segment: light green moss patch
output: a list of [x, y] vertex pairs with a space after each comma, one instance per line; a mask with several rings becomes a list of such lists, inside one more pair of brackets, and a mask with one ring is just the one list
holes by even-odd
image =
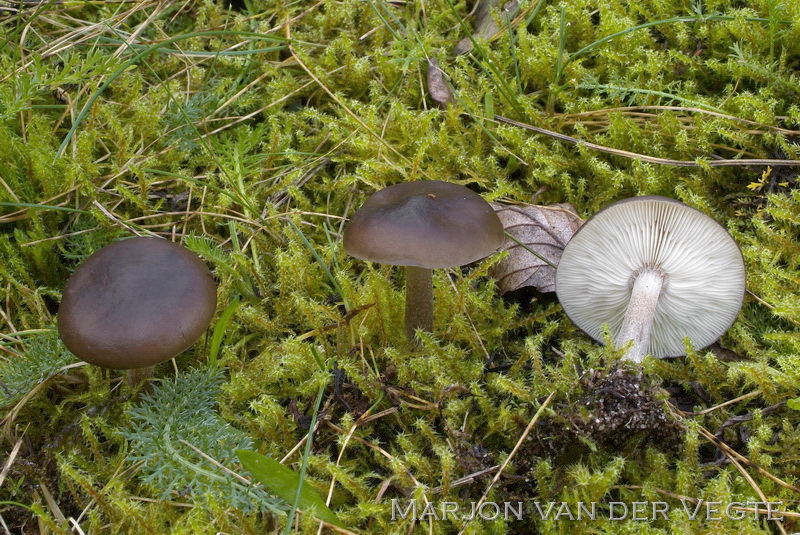
[[[495, 472], [486, 470], [504, 462], [545, 397], [556, 394], [527, 442], [564, 440], [558, 426], [589, 415], [577, 405], [591, 393], [587, 376], [609, 373], [619, 354], [590, 340], [565, 318], [554, 296], [523, 292], [502, 297], [487, 272], [495, 257], [475, 266], [434, 273], [436, 328], [413, 352], [403, 338], [403, 270], [350, 259], [340, 246], [344, 221], [374, 190], [406, 180], [433, 179], [463, 183], [493, 201], [571, 202], [584, 218], [619, 198], [651, 193], [680, 199], [723, 223], [743, 249], [749, 291], [737, 321], [715, 349], [691, 350], [685, 358], [645, 362], [645, 374], [688, 413], [740, 400], [684, 420], [685, 428], [672, 448], [639, 445], [634, 437], [619, 451], [584, 436], [566, 458], [523, 447], [488, 496], [489, 501], [525, 501], [526, 520], [473, 521], [466, 533], [772, 533], [777, 525], [748, 512], [742, 520], [688, 519], [681, 499], [732, 502], [768, 499], [795, 511], [800, 475], [800, 413], [779, 404], [800, 394], [800, 204], [796, 165], [711, 166], [719, 160], [798, 160], [800, 3], [776, 0], [683, 2], [676, 0], [522, 0], [516, 25], [461, 57], [450, 53], [474, 22], [471, 4], [449, 0], [389, 3], [383, 0], [202, 2], [47, 2], [26, 7], [22, 16], [0, 7], [0, 373], [4, 452], [22, 441], [0, 489], [0, 498], [33, 508], [0, 505], [0, 515], [13, 532], [67, 532], [70, 517], [87, 533], [262, 533], [283, 529], [284, 516], [267, 514], [265, 504], [240, 507], [244, 495], [208, 490], [232, 478], [197, 454], [187, 464], [150, 458], [144, 467], [131, 462], [146, 434], [141, 416], [161, 414], [121, 385], [121, 373], [85, 366], [63, 369], [71, 361], [54, 338], [57, 305], [68, 274], [95, 249], [136, 232], [180, 241], [210, 263], [218, 280], [219, 314], [237, 298], [241, 299], [217, 354], [223, 376], [193, 401], [191, 388], [170, 390], [193, 415], [191, 437], [209, 427], [208, 455], [231, 459], [213, 448], [244, 444], [280, 460], [306, 437], [316, 394], [327, 383], [305, 477], [311, 486], [330, 502], [343, 523], [359, 533], [458, 533], [462, 520], [392, 520], [392, 500], [477, 502]], [[156, 374], [160, 382], [182, 384], [207, 366], [213, 325], [207, 336]], [[425, 93], [426, 56], [436, 57], [454, 88], [455, 100], [446, 111], [437, 109]], [[598, 520], [540, 519], [533, 502], [598, 502]], [[672, 506], [666, 518], [611, 521], [608, 503], [664, 500]], [[608, 153], [499, 122], [494, 114], [611, 149]], [[742, 464], [757, 488], [704, 435], [705, 428], [755, 465]], [[317, 522], [300, 514], [299, 532], [316, 533]], [[620, 151], [697, 165], [662, 165]], [[298, 447], [286, 462], [297, 470], [303, 451]], [[800, 530], [795, 517], [782, 521], [786, 533]], [[320, 371], [312, 346], [334, 373]], [[455, 483], [476, 471], [484, 474], [464, 485]]]

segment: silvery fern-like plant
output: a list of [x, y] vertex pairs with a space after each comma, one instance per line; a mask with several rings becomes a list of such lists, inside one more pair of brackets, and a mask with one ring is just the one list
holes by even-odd
[[28, 339], [25, 344], [26, 350], [18, 357], [11, 357], [5, 365], [0, 366], [0, 405], [9, 405], [17, 401], [39, 384], [56, 374], [64, 367], [76, 361], [75, 357], [68, 351], [57, 335], [56, 331], [52, 330]]
[[205, 370], [191, 370], [174, 381], [163, 381], [156, 384], [151, 393], [142, 395], [140, 402], [126, 411], [131, 425], [121, 433], [130, 443], [130, 453], [126, 459], [132, 463], [140, 463], [139, 475], [143, 483], [149, 486], [164, 499], [177, 495], [199, 502], [210, 499], [217, 501], [223, 500], [245, 513], [255, 510], [265, 510], [280, 514], [285, 508], [281, 501], [265, 492], [261, 487], [248, 485], [208, 460], [191, 446], [223, 465], [234, 470], [235, 449], [252, 449], [253, 445], [249, 437], [223, 420], [216, 411], [216, 400], [223, 375], [219, 370]]

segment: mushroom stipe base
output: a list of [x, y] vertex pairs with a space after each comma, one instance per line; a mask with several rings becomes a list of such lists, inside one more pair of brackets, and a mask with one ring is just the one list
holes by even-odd
[[650, 335], [659, 298], [666, 282], [666, 275], [662, 270], [654, 269], [644, 269], [635, 276], [632, 282], [632, 294], [621, 327], [616, 339], [617, 346], [621, 346], [633, 340], [633, 344], [625, 354], [624, 358], [640, 364], [646, 355], [650, 341]]
[[405, 270], [406, 278], [405, 330], [408, 340], [415, 341], [415, 333], [417, 329], [429, 332], [433, 332], [433, 297], [432, 270], [413, 266], [406, 266]]
[[145, 367], [141, 368], [130, 369], [125, 372], [125, 380], [128, 386], [132, 389], [138, 388], [146, 381], [150, 379], [154, 376], [155, 367]]

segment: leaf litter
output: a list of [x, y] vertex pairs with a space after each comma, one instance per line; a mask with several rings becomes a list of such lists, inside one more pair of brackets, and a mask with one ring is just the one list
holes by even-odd
[[490, 274], [499, 280], [501, 292], [505, 293], [531, 286], [541, 292], [555, 292], [555, 268], [566, 245], [583, 222], [571, 204], [555, 204], [547, 206], [531, 205], [509, 205], [497, 203], [491, 203], [502, 223], [507, 234], [502, 250], [508, 250], [509, 254], [491, 268]]

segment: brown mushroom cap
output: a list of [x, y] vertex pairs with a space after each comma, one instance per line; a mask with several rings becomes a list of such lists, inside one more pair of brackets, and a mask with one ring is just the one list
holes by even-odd
[[177, 355], [192, 345], [208, 327], [216, 308], [216, 288], [211, 273], [199, 257], [184, 247], [162, 239], [152, 238], [133, 238], [110, 244], [91, 255], [70, 277], [64, 289], [58, 316], [58, 331], [67, 348], [85, 362], [108, 368], [127, 369], [153, 366]]
[[415, 181], [390, 186], [373, 194], [352, 217], [344, 235], [344, 247], [348, 254], [359, 259], [394, 265], [413, 266], [431, 269], [462, 266], [480, 259], [496, 251], [504, 243], [504, 230], [502, 224], [492, 208], [480, 195], [463, 186], [440, 181]]

